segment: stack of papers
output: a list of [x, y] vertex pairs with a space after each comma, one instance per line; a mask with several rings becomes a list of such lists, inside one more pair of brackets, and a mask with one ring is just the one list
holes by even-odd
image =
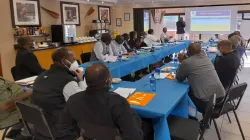
[[124, 88], [118, 87], [120, 88], [117, 88], [114, 92], [125, 98], [129, 97], [136, 89], [134, 88]]
[[35, 76], [31, 77], [23, 79], [16, 81], [17, 84], [24, 85], [29, 85], [33, 84], [37, 77], [38, 76]]
[[117, 60], [117, 56], [105, 56], [105, 58], [104, 62], [116, 62]]

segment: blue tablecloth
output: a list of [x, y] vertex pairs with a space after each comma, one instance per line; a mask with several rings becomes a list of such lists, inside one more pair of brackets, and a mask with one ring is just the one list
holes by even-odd
[[[184, 49], [188, 47], [191, 42], [192, 41], [183, 41], [182, 44], [172, 45], [165, 44], [162, 48], [159, 49], [152, 53], [148, 54], [142, 54], [135, 56], [129, 57], [129, 60], [127, 61], [118, 62], [110, 63], [103, 63], [110, 69], [113, 78], [120, 78], [127, 75], [137, 71], [146, 67], [150, 65], [159, 61], [165, 57], [171, 54], [179, 52]], [[95, 61], [80, 65], [80, 67], [86, 68], [92, 64], [95, 63], [100, 62], [102, 61]]]

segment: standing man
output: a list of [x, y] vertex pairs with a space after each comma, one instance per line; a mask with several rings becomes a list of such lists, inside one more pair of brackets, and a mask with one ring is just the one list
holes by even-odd
[[107, 56], [113, 56], [113, 52], [111, 46], [110, 46], [112, 38], [110, 34], [108, 33], [103, 33], [101, 37], [101, 41], [96, 42], [94, 46], [93, 51], [92, 50], [90, 61], [94, 61], [99, 60], [103, 61], [105, 60]]
[[183, 40], [184, 38], [185, 31], [184, 28], [186, 27], [186, 23], [184, 21], [182, 17], [181, 18], [180, 16], [179, 21], [176, 22], [177, 31], [178, 39], [179, 40]]
[[165, 26], [163, 29], [163, 32], [160, 37], [162, 43], [166, 43], [167, 42], [172, 38], [173, 38], [173, 36], [169, 36], [167, 33], [167, 29]]
[[33, 40], [30, 38], [32, 37], [20, 37], [17, 42], [18, 42], [19, 48], [16, 57], [16, 69], [14, 73], [15, 77], [15, 80], [18, 80], [34, 76], [41, 74], [44, 70], [40, 65], [37, 59], [37, 58], [31, 50], [33, 47]]
[[[52, 55], [52, 57], [54, 64], [51, 65], [50, 69], [39, 75], [34, 84], [33, 89], [33, 93], [31, 97], [34, 104], [40, 107], [44, 110], [47, 115], [48, 122], [50, 122], [51, 126], [54, 126], [57, 122], [61, 113], [62, 112], [69, 97], [76, 93], [77, 93], [86, 89], [86, 86], [83, 79], [82, 72], [78, 68], [78, 64], [76, 60], [75, 54], [67, 48], [58, 48]], [[54, 131], [56, 139], [60, 139], [64, 138], [70, 140], [68, 139], [73, 139], [79, 135], [74, 133], [68, 134], [61, 134]], [[35, 125], [35, 129], [43, 136], [51, 136], [43, 130], [38, 129]], [[77, 76], [77, 80], [73, 77]]]

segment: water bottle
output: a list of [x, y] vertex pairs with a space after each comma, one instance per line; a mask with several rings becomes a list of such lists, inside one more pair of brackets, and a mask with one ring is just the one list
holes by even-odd
[[133, 56], [137, 57], [137, 51], [138, 50], [134, 49], [133, 54]]
[[209, 55], [208, 46], [206, 47], [206, 51], [207, 57]]
[[174, 45], [176, 45], [176, 39], [174, 39]]
[[152, 75], [151, 73], [150, 80], [150, 90], [154, 92], [156, 91], [156, 80], [153, 73]]
[[155, 79], [160, 79], [160, 68], [157, 66], [155, 70]]
[[122, 51], [119, 51], [118, 54], [118, 59], [121, 63], [122, 59]]
[[177, 61], [177, 57], [174, 53], [173, 57], [174, 63], [176, 66], [178, 59]]

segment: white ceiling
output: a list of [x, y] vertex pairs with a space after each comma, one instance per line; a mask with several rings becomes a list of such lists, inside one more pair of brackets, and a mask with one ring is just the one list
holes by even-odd
[[[106, 5], [111, 6], [118, 5], [116, 6], [123, 5], [127, 5], [131, 6], [140, 5], [144, 5], [161, 4], [169, 4], [184, 3], [193, 2], [191, 3], [198, 2], [225, 2], [234, 1], [236, 5], [236, 3], [241, 0], [58, 0], [61, 1], [66, 1], [82, 3], [86, 3], [98, 5]], [[246, 1], [248, 0], [244, 0]]]

